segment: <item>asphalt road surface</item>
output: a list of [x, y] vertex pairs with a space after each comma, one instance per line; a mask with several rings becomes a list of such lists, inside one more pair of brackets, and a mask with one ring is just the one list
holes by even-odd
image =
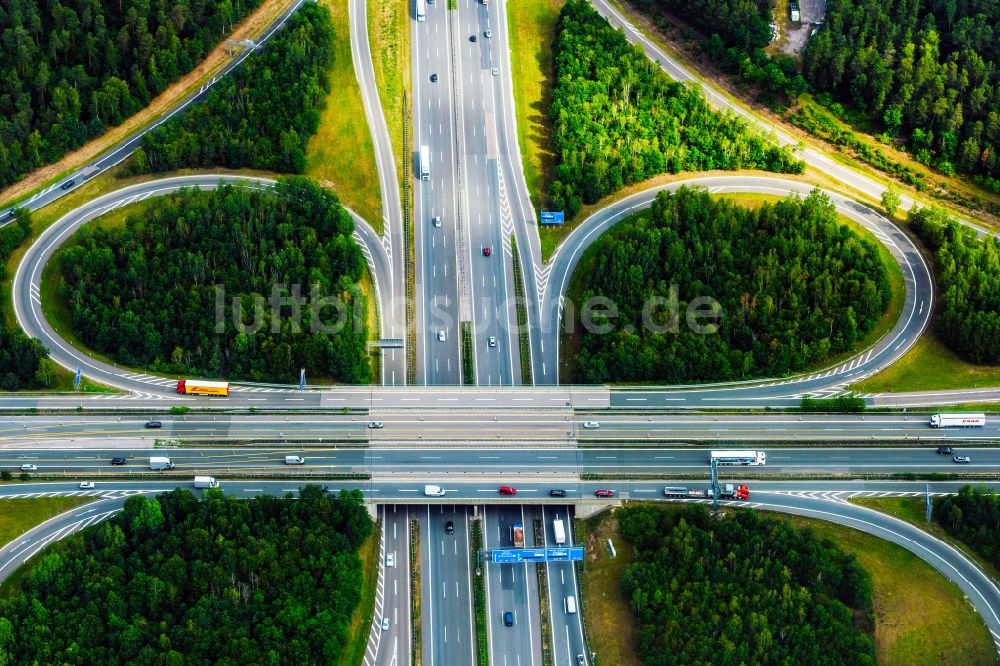
[[[472, 507], [442, 503], [418, 508], [415, 512], [420, 520], [421, 558], [421, 604], [423, 659], [425, 666], [435, 666], [439, 664], [471, 665], [475, 663], [473, 635], [474, 625], [470, 571], [469, 515]], [[447, 521], [453, 522], [454, 534], [445, 534], [445, 528]]]
[[[402, 666], [412, 662], [410, 541], [409, 530], [410, 506], [394, 505], [379, 505], [379, 516], [382, 522], [382, 558], [380, 566], [380, 578], [376, 592], [376, 603], [365, 666]], [[389, 618], [389, 629], [382, 629], [383, 618]]]
[[[586, 663], [589, 663], [588, 654], [583, 634], [582, 615], [579, 610], [580, 590], [577, 582], [575, 565], [570, 562], [545, 562], [549, 604], [552, 642], [553, 666], [578, 666], [577, 655], [584, 655]], [[543, 546], [548, 547], [556, 546], [553, 524], [556, 519], [562, 520], [566, 535], [566, 545], [577, 544], [573, 532], [573, 506], [542, 506], [533, 507], [532, 512], [536, 518], [542, 521], [544, 538]], [[572, 597], [577, 606], [577, 613], [568, 613], [566, 599]]]

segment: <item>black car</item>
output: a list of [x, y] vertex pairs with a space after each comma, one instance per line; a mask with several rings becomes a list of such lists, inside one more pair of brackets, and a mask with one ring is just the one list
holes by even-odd
[[10, 209], [7, 214], [10, 217], [14, 217], [16, 214], [16, 210], [14, 209]]
[[942, 455], [949, 455], [953, 454], [953, 449], [949, 446], [942, 445], [937, 448], [937, 454]]
[[503, 621], [505, 626], [513, 626], [514, 623], [513, 614], [511, 611], [505, 611], [503, 615]]
[[550, 497], [566, 497], [567, 493], [564, 489], [551, 489], [549, 492]]
[[162, 427], [162, 423], [157, 420], [150, 420], [143, 425], [147, 429], [158, 429]]
[[73, 186], [76, 182], [73, 180], [69, 180], [62, 184], [61, 188], [62, 190], [66, 190]]
[[469, 38], [471, 42], [477, 42], [477, 35], [473, 34]]
[[128, 460], [124, 457], [114, 457], [110, 460], [112, 465], [126, 465]]
[[454, 534], [454, 525], [453, 521], [447, 521], [445, 525], [445, 534], [450, 535]]
[[430, 79], [431, 82], [435, 82], [435, 84], [438, 80], [438, 76], [435, 72], [434, 74], [431, 74]]

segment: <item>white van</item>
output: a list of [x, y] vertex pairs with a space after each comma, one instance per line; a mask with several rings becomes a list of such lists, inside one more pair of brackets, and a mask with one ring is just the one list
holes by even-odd
[[576, 601], [574, 596], [567, 596], [564, 600], [564, 609], [567, 614], [575, 614], [577, 611], [576, 605]]
[[425, 485], [424, 490], [424, 495], [431, 497], [440, 497], [445, 495], [444, 489], [439, 486], [435, 485]]
[[285, 457], [285, 465], [300, 465], [305, 464], [306, 460], [304, 457], [296, 455], [289, 455]]

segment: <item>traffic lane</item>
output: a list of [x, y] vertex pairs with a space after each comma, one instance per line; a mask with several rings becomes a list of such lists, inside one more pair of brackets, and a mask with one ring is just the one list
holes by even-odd
[[[459, 505], [439, 505], [427, 507], [427, 537], [432, 578], [429, 582], [428, 594], [434, 597], [433, 639], [435, 644], [430, 664], [472, 664], [474, 660], [473, 620], [472, 611], [470, 565], [469, 555], [470, 545], [467, 507]], [[454, 534], [446, 534], [446, 526], [449, 521], [453, 524]]]
[[[540, 637], [538, 625], [537, 581], [530, 580], [535, 576], [534, 564], [493, 564], [488, 562], [483, 565], [486, 570], [489, 600], [492, 611], [487, 619], [490, 629], [490, 662], [497, 664], [535, 664], [535, 637]], [[514, 548], [513, 525], [520, 524], [524, 532], [526, 546], [534, 546], [534, 531], [530, 520], [526, 520], [526, 513], [521, 505], [500, 505], [483, 507], [484, 549], [488, 551], [495, 548]], [[511, 613], [511, 625], [507, 624], [506, 613]]]
[[374, 663], [383, 666], [393, 666], [397, 664], [410, 663], [411, 640], [410, 587], [409, 507], [394, 504], [381, 506], [380, 513], [382, 518], [384, 539], [384, 574], [382, 596], [381, 617], [390, 618], [390, 628], [382, 633]]
[[[545, 621], [550, 621], [552, 626], [553, 658], [555, 666], [577, 666], [576, 655], [587, 653], [583, 641], [582, 627], [579, 610], [576, 613], [568, 613], [566, 599], [571, 596], [579, 609], [579, 595], [574, 564], [570, 562], [546, 562], [549, 594], [550, 619]], [[557, 518], [563, 521], [567, 546], [573, 544], [572, 518], [573, 514], [571, 506], [543, 506], [539, 507], [545, 527], [546, 546], [556, 546], [554, 523]]]

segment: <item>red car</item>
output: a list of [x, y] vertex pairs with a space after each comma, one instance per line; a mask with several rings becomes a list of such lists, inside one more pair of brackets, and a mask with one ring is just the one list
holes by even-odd
[[483, 256], [489, 257], [491, 254], [491, 248], [487, 246], [482, 249]]
[[609, 498], [614, 496], [614, 491], [609, 489], [599, 489], [595, 491], [595, 496], [605, 498]]
[[517, 490], [513, 487], [505, 485], [499, 487], [499, 491], [501, 495], [517, 495]]

